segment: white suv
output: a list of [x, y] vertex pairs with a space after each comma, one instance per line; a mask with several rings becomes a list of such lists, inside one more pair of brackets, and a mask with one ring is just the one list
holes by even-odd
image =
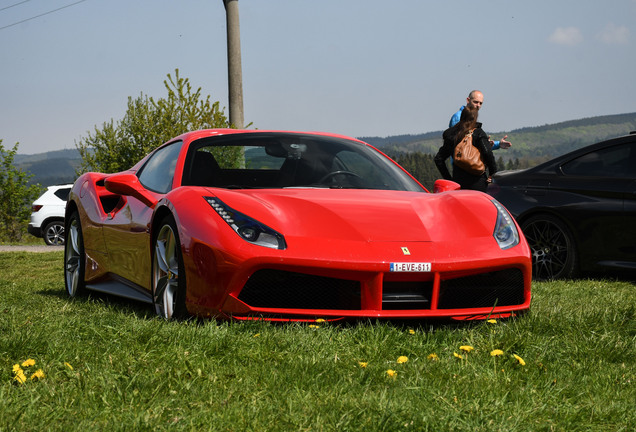
[[72, 184], [63, 185], [49, 186], [45, 192], [38, 199], [33, 202], [31, 218], [28, 227], [28, 232], [37, 237], [43, 238], [47, 245], [64, 245], [64, 218], [68, 195], [72, 187]]

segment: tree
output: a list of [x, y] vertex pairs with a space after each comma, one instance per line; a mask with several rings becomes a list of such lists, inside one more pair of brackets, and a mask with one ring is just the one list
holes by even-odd
[[434, 161], [433, 155], [420, 152], [409, 152], [411, 153], [388, 154], [392, 158], [410, 173], [425, 187], [430, 191], [432, 191], [436, 179], [441, 178], [441, 176]]
[[28, 182], [32, 175], [28, 175], [23, 171], [15, 167], [13, 163], [19, 145], [17, 142], [11, 150], [5, 150], [0, 138], [0, 238], [9, 241], [20, 241], [25, 233], [31, 211], [31, 203], [39, 196], [41, 189], [39, 185], [29, 185]]
[[210, 128], [226, 128], [230, 126], [225, 114], [219, 107], [219, 102], [211, 102], [209, 95], [203, 100], [200, 87], [194, 91], [188, 79], [179, 77], [179, 70], [175, 69], [175, 78], [168, 74], [164, 84], [169, 96], [156, 100], [142, 93], [135, 99], [128, 97], [127, 110], [123, 119], [116, 123], [112, 120], [103, 124], [101, 130], [96, 127], [93, 135], [89, 132], [87, 137], [81, 139], [76, 145], [82, 159], [78, 174], [88, 171], [96, 171], [109, 173], [122, 171], [131, 167], [148, 153], [159, 145], [174, 137], [191, 130]]

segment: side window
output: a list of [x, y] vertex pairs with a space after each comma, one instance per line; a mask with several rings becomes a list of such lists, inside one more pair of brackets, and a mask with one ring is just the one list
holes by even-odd
[[160, 193], [166, 193], [171, 189], [177, 160], [183, 143], [179, 141], [165, 146], [157, 150], [149, 159], [142, 168], [138, 176], [141, 183], [147, 189]]
[[61, 188], [54, 192], [55, 195], [63, 201], [67, 201], [68, 200], [68, 196], [70, 193], [71, 188]]
[[588, 153], [566, 163], [562, 167], [563, 173], [567, 175], [588, 176], [613, 177], [634, 177], [636, 173], [636, 167], [634, 162], [636, 161], [636, 142], [609, 147]]

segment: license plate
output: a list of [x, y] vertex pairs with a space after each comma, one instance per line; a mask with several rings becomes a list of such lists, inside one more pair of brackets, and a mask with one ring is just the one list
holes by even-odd
[[415, 262], [410, 263], [390, 263], [390, 272], [431, 272], [431, 263]]

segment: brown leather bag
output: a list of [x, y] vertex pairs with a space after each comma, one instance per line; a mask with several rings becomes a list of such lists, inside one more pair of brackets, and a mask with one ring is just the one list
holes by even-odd
[[473, 129], [467, 133], [465, 137], [456, 145], [454, 152], [454, 156], [453, 165], [471, 174], [479, 176], [485, 172], [485, 165], [481, 158], [481, 154], [478, 148], [473, 145]]

